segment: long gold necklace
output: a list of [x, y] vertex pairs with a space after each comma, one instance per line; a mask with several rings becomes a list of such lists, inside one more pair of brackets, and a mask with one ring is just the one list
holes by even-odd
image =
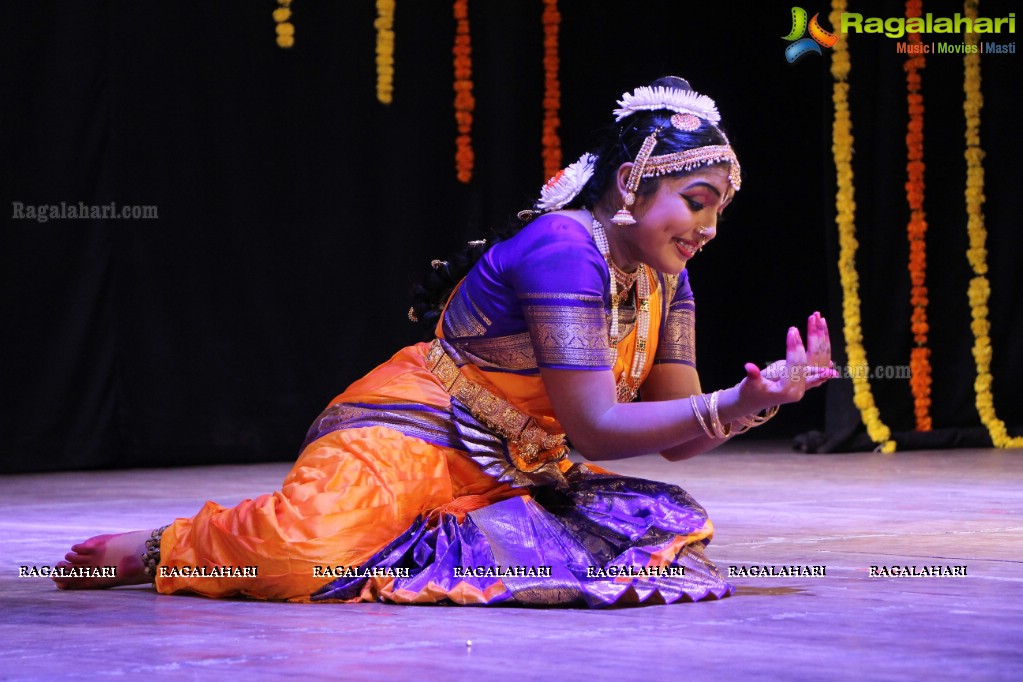
[[[637, 332], [636, 347], [631, 372], [624, 373], [617, 383], [617, 402], [630, 402], [635, 399], [646, 362], [646, 352], [650, 326], [649, 312], [650, 280], [645, 264], [641, 264], [634, 274], [637, 282], [637, 309], [636, 326]], [[606, 234], [601, 223], [594, 217], [592, 223], [594, 240], [608, 267], [611, 308], [610, 343], [617, 357], [617, 346], [619, 339], [619, 309], [618, 280], [614, 273], [617, 266], [613, 263]]]

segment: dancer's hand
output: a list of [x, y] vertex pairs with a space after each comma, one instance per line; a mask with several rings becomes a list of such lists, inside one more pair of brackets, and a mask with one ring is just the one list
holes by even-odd
[[837, 377], [837, 373], [834, 369], [834, 364], [831, 358], [831, 345], [829, 333], [826, 322], [819, 312], [816, 312], [808, 318], [806, 389], [814, 388], [823, 384], [829, 379]]
[[801, 399], [807, 389], [816, 387], [837, 376], [830, 355], [830, 341], [826, 321], [816, 312], [808, 318], [808, 348], [804, 346], [798, 329], [794, 327], [789, 329], [786, 342], [786, 358], [773, 363], [762, 370], [752, 363], [745, 364], [747, 376], [739, 385], [741, 402], [755, 412], [774, 405], [795, 402]]

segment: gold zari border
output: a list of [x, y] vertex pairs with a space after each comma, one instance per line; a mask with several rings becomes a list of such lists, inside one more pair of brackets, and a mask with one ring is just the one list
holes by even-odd
[[516, 467], [523, 471], [532, 472], [549, 462], [562, 458], [568, 451], [565, 441], [565, 434], [550, 434], [540, 427], [533, 418], [521, 412], [504, 399], [496, 395], [481, 385], [466, 378], [461, 372], [458, 366], [445, 351], [439, 340], [435, 339], [431, 344], [426, 358], [427, 366], [449, 393], [467, 407], [472, 415], [509, 442], [509, 452]]

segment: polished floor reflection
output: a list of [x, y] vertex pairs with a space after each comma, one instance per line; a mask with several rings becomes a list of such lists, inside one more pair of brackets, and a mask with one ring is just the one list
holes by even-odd
[[[52, 565], [76, 541], [97, 533], [153, 527], [195, 512], [207, 498], [226, 504], [276, 488], [288, 464], [9, 476], [0, 478], [0, 680], [129, 677], [145, 679], [266, 679], [285, 675], [317, 679], [698, 679], [1023, 679], [1023, 453], [985, 450], [808, 456], [777, 446], [731, 444], [730, 450], [674, 464], [649, 456], [610, 464], [614, 471], [681, 484], [708, 509], [717, 531], [708, 555], [723, 570], [733, 569], [737, 595], [724, 601], [601, 611], [331, 604], [304, 605], [157, 595], [151, 588], [121, 588], [100, 592], [57, 592], [46, 578], [19, 577], [20, 566]], [[966, 576], [893, 576], [915, 567], [916, 574], [963, 566]], [[791, 566], [826, 567], [822, 575], [751, 575], [792, 572]]]

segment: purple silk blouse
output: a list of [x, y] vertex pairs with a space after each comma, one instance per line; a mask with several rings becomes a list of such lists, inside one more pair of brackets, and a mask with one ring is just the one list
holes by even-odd
[[[615, 355], [609, 341], [610, 279], [607, 266], [587, 228], [571, 218], [549, 214], [532, 221], [510, 240], [499, 242], [486, 252], [451, 298], [443, 322], [444, 337], [483, 370], [535, 375], [541, 367], [561, 369], [607, 370], [613, 367]], [[657, 274], [656, 280], [661, 289], [664, 308], [655, 361], [695, 365], [694, 340], [694, 300], [685, 269], [678, 275]]]

